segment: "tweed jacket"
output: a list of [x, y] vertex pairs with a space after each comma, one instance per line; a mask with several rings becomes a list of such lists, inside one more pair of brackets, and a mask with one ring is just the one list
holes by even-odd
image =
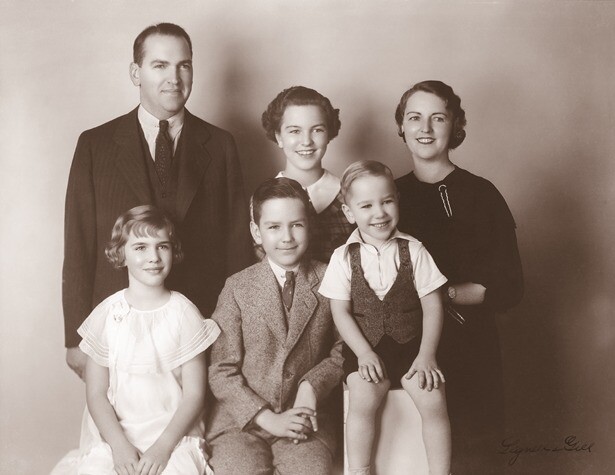
[[266, 259], [228, 278], [212, 318], [221, 327], [221, 335], [212, 346], [209, 382], [215, 401], [210, 411], [207, 440], [230, 431], [249, 430], [251, 421], [262, 408], [267, 407], [276, 412], [282, 412], [292, 407], [300, 381], [307, 380], [316, 392], [319, 429], [314, 435], [322, 440], [330, 449], [334, 447], [333, 426], [327, 414], [332, 389], [340, 383], [343, 375], [341, 351], [342, 341], [335, 329], [328, 300], [317, 292], [327, 265], [316, 261], [304, 261], [297, 272], [293, 302], [288, 319], [288, 331], [286, 331], [286, 317], [277, 280]]
[[[81, 339], [75, 331], [96, 305], [106, 297], [128, 285], [126, 269], [116, 270], [105, 260], [104, 249], [110, 238], [112, 228], [118, 216], [133, 207], [155, 202], [149, 180], [136, 109], [129, 113], [81, 134], [74, 155], [67, 188], [65, 219], [65, 251], [63, 273], [63, 299], [66, 347], [76, 347]], [[235, 143], [231, 134], [196, 117], [186, 110], [178, 151], [179, 166], [176, 205], [176, 226], [185, 256], [184, 262], [174, 266], [167, 281], [169, 287], [182, 293], [194, 303], [205, 317], [211, 314], [226, 277], [253, 263], [247, 203], [244, 197], [242, 178]]]

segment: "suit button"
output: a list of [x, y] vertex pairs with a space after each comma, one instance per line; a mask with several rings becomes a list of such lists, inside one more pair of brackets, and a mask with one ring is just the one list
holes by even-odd
[[286, 379], [290, 379], [295, 375], [290, 371], [286, 371], [284, 375]]
[[162, 195], [162, 198], [166, 198], [167, 196], [167, 194], [166, 193], [162, 193], [161, 197]]

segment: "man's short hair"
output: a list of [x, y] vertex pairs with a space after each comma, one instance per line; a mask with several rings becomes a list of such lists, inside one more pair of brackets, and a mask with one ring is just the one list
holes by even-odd
[[181, 27], [175, 24], [169, 23], [161, 23], [152, 25], [143, 30], [136, 38], [133, 45], [133, 61], [141, 67], [144, 56], [144, 44], [146, 39], [150, 36], [158, 34], [159, 35], [163, 35], [172, 36], [185, 39], [189, 47], [191, 57], [193, 53], [192, 48], [192, 43], [190, 38], [186, 31]]
[[364, 160], [355, 162], [348, 166], [342, 175], [340, 187], [343, 200], [347, 205], [347, 197], [350, 191], [351, 186], [354, 181], [359, 178], [365, 176], [383, 177], [389, 179], [395, 187], [395, 184], [393, 175], [390, 168], [380, 162], [371, 160]]

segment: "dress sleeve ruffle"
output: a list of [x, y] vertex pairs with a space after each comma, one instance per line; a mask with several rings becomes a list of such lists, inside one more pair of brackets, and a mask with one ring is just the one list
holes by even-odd
[[172, 353], [161, 356], [159, 363], [163, 371], [170, 371], [180, 366], [206, 350], [216, 340], [220, 333], [220, 329], [216, 323], [210, 319], [204, 319], [198, 310], [193, 304], [189, 303], [185, 308], [181, 321], [181, 327], [179, 333], [179, 343], [176, 349]]
[[110, 359], [118, 370], [135, 374], [158, 373], [172, 371], [206, 350], [217, 338], [220, 333], [218, 325], [212, 320], [203, 318], [196, 306], [178, 292], [173, 292], [172, 301], [162, 309], [150, 312], [140, 312], [133, 310], [126, 320], [119, 323], [111, 322], [109, 334], [113, 340], [110, 352]]
[[82, 339], [79, 345], [80, 349], [94, 360], [98, 364], [102, 366], [109, 367], [109, 347], [107, 327], [109, 318], [113, 318], [113, 312], [119, 313], [128, 310], [127, 306], [122, 305], [123, 299], [117, 298], [117, 293], [102, 302], [96, 307], [77, 330]]

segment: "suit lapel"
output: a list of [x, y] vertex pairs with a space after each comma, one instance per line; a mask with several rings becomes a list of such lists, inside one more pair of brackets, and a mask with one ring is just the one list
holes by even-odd
[[297, 342], [314, 313], [318, 304], [318, 300], [316, 294], [319, 280], [311, 265], [307, 262], [303, 262], [300, 267], [296, 278], [294, 298], [289, 317], [289, 326], [286, 349], [290, 352]]
[[283, 344], [286, 340], [287, 336], [286, 321], [286, 317], [281, 298], [278, 282], [266, 258], [262, 262], [258, 264], [258, 275], [255, 283], [257, 290], [257, 298], [254, 304], [254, 311], [267, 325], [276, 338]]
[[177, 200], [176, 208], [178, 221], [182, 222], [201, 182], [204, 173], [211, 159], [207, 145], [210, 135], [209, 131], [200, 124], [193, 115], [186, 110], [185, 115], [184, 124], [180, 138], [181, 145], [180, 150], [180, 161], [178, 181]]
[[113, 139], [118, 146], [118, 152], [115, 156], [116, 164], [122, 174], [127, 181], [129, 186], [143, 203], [151, 203], [152, 200], [148, 176], [148, 172], [144, 161], [137, 115], [138, 108], [132, 111], [121, 119], [115, 132]]

